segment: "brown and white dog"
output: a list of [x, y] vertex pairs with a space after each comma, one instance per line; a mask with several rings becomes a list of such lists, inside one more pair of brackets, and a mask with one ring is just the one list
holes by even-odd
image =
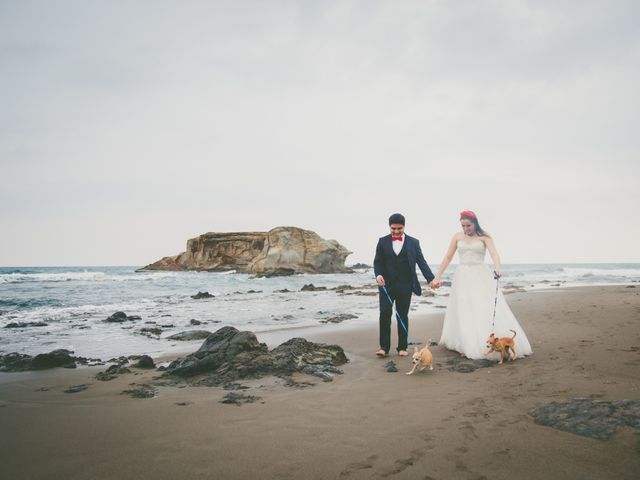
[[488, 351], [484, 354], [487, 355], [495, 351], [500, 351], [500, 360], [499, 364], [503, 364], [504, 357], [507, 355], [508, 360], [511, 361], [516, 358], [515, 345], [513, 340], [517, 333], [513, 330], [509, 330], [514, 333], [512, 337], [503, 337], [497, 338], [493, 332], [487, 339], [487, 343]]
[[419, 350], [417, 347], [414, 347], [414, 352], [412, 358], [413, 367], [410, 372], [407, 372], [406, 375], [410, 375], [414, 373], [419, 366], [421, 371], [425, 370], [428, 366], [429, 370], [433, 370], [433, 366], [432, 364], [433, 358], [431, 353], [428, 348], [429, 344], [431, 343], [431, 339], [428, 339], [425, 343], [425, 347]]

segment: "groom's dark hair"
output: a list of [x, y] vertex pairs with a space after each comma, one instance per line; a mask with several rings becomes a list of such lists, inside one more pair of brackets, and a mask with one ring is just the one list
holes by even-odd
[[405, 218], [402, 214], [398, 213], [393, 213], [389, 218], [389, 225], [396, 224], [406, 225], [405, 224]]

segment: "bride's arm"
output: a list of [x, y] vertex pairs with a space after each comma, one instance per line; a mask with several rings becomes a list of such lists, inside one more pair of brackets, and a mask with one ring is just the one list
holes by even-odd
[[484, 241], [494, 265], [494, 269], [499, 278], [501, 275], [501, 267], [500, 258], [497, 251], [492, 238], [488, 236], [484, 237]]
[[447, 252], [444, 257], [440, 265], [438, 272], [435, 277], [434, 282], [438, 284], [440, 283], [441, 277], [452, 260], [457, 248], [458, 235], [456, 234], [452, 239], [449, 247]]

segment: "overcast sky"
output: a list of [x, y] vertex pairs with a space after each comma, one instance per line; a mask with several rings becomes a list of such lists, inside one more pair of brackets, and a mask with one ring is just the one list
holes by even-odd
[[407, 215], [407, 232], [419, 238], [429, 263], [439, 263], [453, 234], [459, 229], [458, 212], [471, 208], [495, 240], [504, 263], [571, 262], [640, 262], [640, 134], [640, 1], [463, 1], [324, 1], [314, 0], [266, 1], [58, 1], [0, 0], [0, 265], [143, 265], [184, 250], [187, 239], [209, 231], [265, 231], [280, 225], [300, 226], [337, 240], [354, 252], [346, 262], [372, 262], [377, 238], [388, 233], [387, 217], [397, 211]]

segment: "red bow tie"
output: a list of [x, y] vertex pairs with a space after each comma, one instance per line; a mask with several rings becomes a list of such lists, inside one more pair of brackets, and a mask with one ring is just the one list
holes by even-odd
[[402, 243], [403, 239], [402, 237], [393, 237], [392, 235], [392, 241], [401, 241]]

